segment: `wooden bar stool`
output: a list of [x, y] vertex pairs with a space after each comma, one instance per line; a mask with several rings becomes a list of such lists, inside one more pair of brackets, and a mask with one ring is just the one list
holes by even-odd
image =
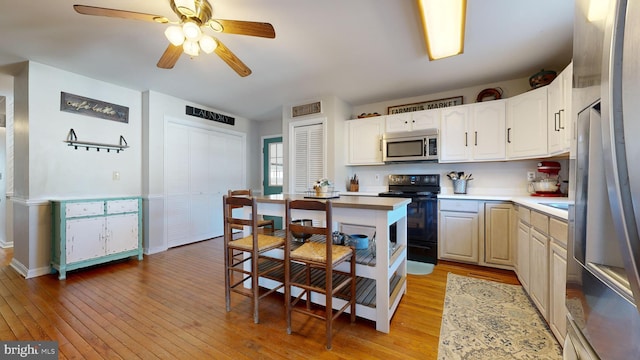
[[[291, 313], [295, 311], [326, 321], [326, 349], [332, 349], [332, 329], [333, 321], [348, 308], [350, 308], [351, 323], [355, 322], [356, 314], [356, 253], [353, 247], [332, 244], [332, 201], [300, 200], [293, 201], [287, 198], [285, 205], [285, 217], [287, 225], [285, 249], [285, 290], [287, 333], [291, 335]], [[296, 223], [292, 221], [291, 213], [293, 209], [300, 210], [324, 211], [325, 227], [315, 226], [303, 223]], [[320, 235], [324, 237], [324, 242], [317, 242], [311, 237], [293, 251], [291, 245], [294, 236], [293, 232], [299, 237], [304, 234]], [[311, 308], [311, 293], [317, 293], [325, 296], [325, 306], [324, 313], [319, 313]], [[333, 309], [333, 297], [339, 293], [344, 294], [344, 289], [349, 289], [345, 305], [335, 312]], [[335, 268], [343, 262], [350, 262], [350, 272], [340, 271]], [[302, 291], [294, 299], [292, 295], [292, 286]], [[306, 306], [295, 306], [305, 296]]]
[[[223, 200], [224, 226], [225, 295], [227, 312], [231, 311], [231, 291], [235, 292], [251, 298], [252, 302], [254, 322], [259, 323], [259, 300], [284, 286], [284, 282], [270, 290], [261, 289], [258, 282], [259, 278], [278, 271], [282, 272], [284, 267], [283, 260], [265, 256], [264, 252], [277, 248], [283, 248], [285, 239], [280, 237], [258, 233], [259, 225], [257, 211], [257, 203], [255, 197], [231, 197], [224, 195]], [[251, 207], [251, 219], [233, 217], [232, 209], [246, 206]], [[251, 227], [251, 235], [235, 240], [233, 238], [232, 226], [243, 228], [247, 226]], [[251, 288], [247, 289], [242, 284], [249, 280], [251, 281]], [[250, 270], [245, 270], [246, 261], [250, 262]], [[233, 277], [239, 273], [241, 278], [238, 282]]]
[[[243, 189], [239, 190], [228, 190], [228, 197], [237, 196], [244, 196], [249, 197], [253, 196], [251, 189]], [[267, 220], [260, 218], [258, 220], [258, 227], [263, 227], [261, 228], [270, 227], [271, 229], [271, 233], [275, 232], [274, 220]], [[231, 228], [238, 230], [243, 230], [243, 226], [236, 225]]]

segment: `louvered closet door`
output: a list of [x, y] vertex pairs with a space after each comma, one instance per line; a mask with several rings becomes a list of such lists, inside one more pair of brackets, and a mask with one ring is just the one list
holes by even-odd
[[166, 218], [168, 247], [173, 247], [218, 236], [223, 235], [222, 216], [222, 196], [231, 188], [245, 188], [245, 140], [243, 136], [231, 134], [169, 122], [167, 125], [165, 161], [166, 197]]
[[325, 167], [324, 131], [322, 124], [307, 125], [294, 127], [294, 151], [292, 163], [295, 166], [291, 169], [294, 175], [295, 192], [299, 193], [304, 192], [310, 189], [315, 181], [325, 176]]

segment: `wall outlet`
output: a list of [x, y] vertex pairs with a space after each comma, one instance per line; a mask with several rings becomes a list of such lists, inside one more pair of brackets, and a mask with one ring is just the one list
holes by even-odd
[[527, 174], [527, 181], [534, 181], [535, 179], [535, 172], [531, 171], [528, 171]]
[[114, 181], [116, 181], [120, 180], [120, 173], [118, 171], [114, 171], [112, 177]]
[[379, 174], [375, 174], [375, 181], [378, 182], [379, 182], [380, 179], [380, 175]]

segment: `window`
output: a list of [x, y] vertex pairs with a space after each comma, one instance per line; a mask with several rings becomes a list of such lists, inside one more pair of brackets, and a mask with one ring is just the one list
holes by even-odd
[[283, 145], [280, 141], [280, 143], [273, 143], [269, 144], [269, 161], [268, 168], [269, 177], [268, 186], [283, 186]]

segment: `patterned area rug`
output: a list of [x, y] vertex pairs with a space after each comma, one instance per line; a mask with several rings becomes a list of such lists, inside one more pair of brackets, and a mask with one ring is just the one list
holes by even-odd
[[524, 292], [521, 286], [511, 285], [448, 273], [448, 276], [438, 352], [438, 360], [467, 359], [562, 359], [561, 349], [551, 332]]

